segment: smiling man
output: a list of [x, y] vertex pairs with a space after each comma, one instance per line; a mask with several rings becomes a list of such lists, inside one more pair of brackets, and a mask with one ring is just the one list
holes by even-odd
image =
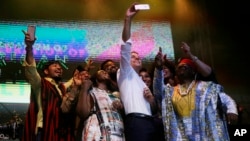
[[154, 140], [155, 130], [154, 123], [154, 119], [152, 115], [152, 107], [156, 106], [154, 99], [154, 97], [151, 92], [147, 86], [139, 76], [139, 72], [142, 67], [142, 62], [140, 58], [138, 53], [131, 50], [132, 43], [130, 42], [131, 32], [131, 25], [132, 19], [138, 11], [134, 9], [135, 2], [127, 9], [125, 17], [123, 30], [122, 35], [123, 44], [121, 46], [121, 53], [120, 68], [117, 73], [117, 81], [126, 116], [125, 117], [125, 137], [127, 141], [150, 141]]
[[65, 85], [61, 82], [62, 78], [63, 70], [59, 62], [57, 61], [50, 61], [45, 64], [43, 68], [43, 77], [38, 73], [33, 53], [33, 45], [36, 40], [31, 40], [29, 33], [25, 33], [26, 57], [24, 63], [26, 80], [30, 83], [31, 87], [30, 104], [26, 115], [24, 133], [22, 141], [53, 141], [74, 141], [74, 133], [75, 115], [73, 111], [63, 112], [62, 105], [65, 105], [65, 101], [70, 104], [69, 98], [69, 94], [66, 94], [66, 90]]

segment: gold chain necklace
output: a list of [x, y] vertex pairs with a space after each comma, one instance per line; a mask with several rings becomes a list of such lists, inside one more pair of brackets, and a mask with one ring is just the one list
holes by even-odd
[[189, 85], [187, 89], [183, 91], [181, 90], [181, 86], [182, 85], [178, 84], [178, 91], [181, 96], [187, 95], [190, 91], [194, 85], [195, 84], [195, 80], [193, 80]]

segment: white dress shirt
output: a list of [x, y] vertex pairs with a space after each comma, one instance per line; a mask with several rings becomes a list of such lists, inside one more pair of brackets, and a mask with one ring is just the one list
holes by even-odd
[[126, 115], [130, 113], [140, 113], [148, 115], [152, 115], [150, 108], [150, 103], [144, 98], [143, 93], [143, 89], [148, 86], [146, 86], [146, 85], [135, 70], [133, 68], [130, 63], [131, 57], [131, 45], [133, 45], [129, 42], [125, 42], [127, 43], [121, 45], [121, 53], [120, 68], [117, 73], [117, 80], [120, 92], [122, 103], [123, 101], [123, 107], [124, 105]]

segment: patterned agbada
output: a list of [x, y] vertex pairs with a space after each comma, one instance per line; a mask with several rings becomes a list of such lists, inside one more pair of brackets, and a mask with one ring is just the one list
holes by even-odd
[[[70, 112], [66, 114], [61, 112], [60, 106], [62, 102], [62, 99], [60, 95], [55, 86], [45, 79], [41, 78], [41, 93], [43, 116], [42, 141], [74, 141], [74, 123], [75, 117], [74, 112]], [[33, 141], [35, 140], [36, 128], [36, 120], [38, 110], [36, 104], [33, 94], [31, 92], [30, 106], [27, 113], [25, 127], [23, 139], [25, 141]], [[59, 85], [59, 87], [62, 93], [62, 95], [65, 95], [65, 89], [63, 84]]]
[[84, 124], [84, 127], [82, 133], [82, 141], [125, 141], [124, 134], [124, 129], [123, 120], [120, 113], [115, 109], [113, 108], [112, 104], [113, 100], [117, 99], [112, 95], [104, 90], [102, 90], [97, 88], [93, 88], [91, 94], [95, 102], [95, 105], [90, 116], [87, 119]]
[[[169, 85], [164, 85], [162, 79], [162, 71], [156, 70], [154, 75], [154, 88], [158, 87], [154, 91], [158, 98], [162, 100], [162, 112], [165, 134], [165, 139], [169, 141], [177, 141], [181, 140], [183, 141], [187, 140], [192, 141], [208, 141], [213, 140], [217, 141], [222, 140], [230, 140], [229, 137], [226, 120], [224, 115], [227, 113], [233, 113], [237, 114], [236, 104], [233, 99], [224, 93], [222, 86], [211, 82], [197, 81], [192, 90], [191, 94], [186, 95], [187, 99], [185, 100], [190, 100], [186, 105], [182, 103], [182, 107], [181, 104], [177, 108], [178, 103], [174, 103], [181, 98], [176, 97], [178, 86], [172, 87]], [[219, 109], [224, 109], [222, 114]], [[188, 109], [185, 107], [191, 107]]]

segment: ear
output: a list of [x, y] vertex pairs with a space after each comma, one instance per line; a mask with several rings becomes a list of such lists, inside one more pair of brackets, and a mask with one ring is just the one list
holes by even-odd
[[48, 75], [48, 69], [45, 69], [44, 72], [45, 75]]

